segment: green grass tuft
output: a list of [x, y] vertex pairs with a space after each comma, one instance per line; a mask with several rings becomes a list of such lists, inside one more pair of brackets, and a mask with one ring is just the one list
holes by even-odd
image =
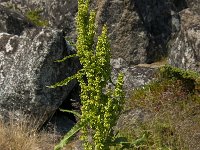
[[37, 10], [31, 10], [26, 12], [25, 15], [28, 19], [30, 21], [37, 26], [43, 27], [47, 27], [48, 25], [48, 21], [43, 19], [41, 16], [42, 10], [35, 9]]

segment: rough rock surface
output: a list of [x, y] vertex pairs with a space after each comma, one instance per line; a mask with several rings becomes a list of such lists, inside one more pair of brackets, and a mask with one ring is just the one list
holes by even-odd
[[139, 65], [137, 66], [128, 66], [125, 61], [121, 58], [117, 58], [119, 59], [112, 59], [111, 62], [112, 68], [113, 66], [112, 72], [113, 78], [112, 76], [113, 81], [116, 81], [119, 71], [120, 72], [124, 73], [124, 88], [127, 93], [127, 96], [129, 96], [130, 92], [135, 88], [141, 87], [142, 86], [148, 83], [154, 79], [155, 78], [155, 74], [158, 69], [158, 67], [152, 67]]
[[149, 44], [146, 48], [147, 58], [146, 62], [149, 63], [155, 62], [163, 57], [166, 57], [168, 51], [166, 46], [172, 34], [177, 33], [175, 32], [179, 31], [180, 25], [179, 17], [177, 13], [177, 9], [173, 1], [171, 0], [159, 1], [161, 0], [135, 0], [135, 6], [137, 11], [140, 16], [140, 18], [143, 22], [146, 32], [147, 30], [147, 35], [149, 40]]
[[11, 34], [20, 35], [22, 31], [26, 28], [29, 28], [34, 26], [30, 23], [30, 21], [29, 23], [25, 17], [15, 12], [13, 12], [0, 5], [0, 32], [5, 32]]
[[[177, 0], [165, 0], [164, 2], [159, 0], [113, 0], [115, 1], [107, 0], [91, 0], [91, 6], [97, 10], [97, 20], [100, 26], [107, 24], [109, 28], [112, 50], [113, 59], [124, 58], [122, 59], [126, 60], [128, 65], [133, 65], [141, 63], [151, 63], [159, 59], [167, 54], [167, 50], [166, 46], [171, 34], [178, 31], [180, 26], [178, 14], [177, 16], [176, 10], [186, 7], [185, 0], [182, 2], [177, 2]], [[13, 9], [22, 11], [23, 14], [28, 10], [32, 10], [39, 9], [43, 11], [41, 15], [43, 18], [48, 20], [51, 27], [55, 27], [60, 29], [64, 29], [67, 33], [67, 36], [74, 39], [75, 35], [75, 17], [77, 10], [77, 0], [61, 0], [57, 1], [53, 0], [20, 0], [22, 1], [14, 0], [4, 0], [0, 3], [8, 6], [13, 7]], [[181, 6], [175, 4], [181, 4]]]
[[0, 3], [0, 4], [12, 9], [13, 9], [18, 12], [25, 15], [27, 12], [37, 10], [41, 10], [41, 16], [43, 19], [48, 21], [49, 27], [61, 29], [65, 29], [64, 30], [70, 38], [71, 38], [75, 37], [74, 33], [75, 29], [75, 17], [77, 10], [77, 4], [78, 6], [77, 0], [19, 0], [1, 0]]
[[198, 14], [200, 14], [200, 1], [198, 0], [186, 0], [188, 8], [192, 9], [192, 10]]
[[100, 1], [95, 1], [94, 4], [97, 8], [97, 21], [100, 27], [104, 24], [108, 25], [109, 32], [109, 36], [111, 41], [112, 57], [114, 59], [122, 58], [122, 59], [126, 60], [127, 64], [127, 65], [143, 63], [146, 61], [146, 47], [148, 46], [149, 42], [147, 35], [147, 33], [141, 20], [136, 10], [134, 3], [130, 0], [126, 1], [119, 0], [117, 1], [104, 0]]
[[[62, 103], [73, 88], [76, 82], [74, 81], [66, 86], [54, 89], [50, 89], [45, 86], [47, 86], [57, 82], [75, 73], [79, 67], [77, 62], [70, 60], [64, 63], [55, 63], [54, 61], [72, 53], [72, 49], [65, 43], [63, 32], [57, 30], [49, 29], [34, 28], [30, 29], [26, 29], [19, 35], [15, 34], [15, 30], [12, 35], [4, 32], [0, 32], [0, 102], [0, 111], [1, 115], [6, 116], [13, 112], [16, 115], [21, 115], [21, 111], [24, 113], [29, 113], [37, 117], [43, 117], [44, 122], [48, 116], [52, 115], [55, 111]], [[10, 26], [15, 26], [15, 24], [10, 24]]]
[[181, 22], [181, 28], [180, 32], [176, 35], [174, 37], [170, 44], [169, 63], [174, 66], [188, 70], [188, 69], [200, 72], [200, 13], [194, 12], [193, 9], [188, 8], [180, 12]]
[[117, 122], [117, 124], [115, 128], [118, 130], [124, 130], [128, 129], [133, 130], [141, 123], [143, 123], [152, 117], [150, 114], [151, 114], [151, 113], [141, 109], [133, 109], [129, 110], [125, 112], [123, 112], [123, 113], [120, 117]]
[[125, 59], [128, 65], [134, 65], [142, 63], [151, 63], [156, 61], [167, 55], [167, 49], [166, 45], [171, 35], [179, 30], [180, 26], [179, 19], [174, 2], [170, 0], [161, 1], [159, 0], [124, 0], [126, 1], [119, 0], [115, 1], [105, 0], [95, 1], [97, 3], [93, 4], [97, 7], [97, 20], [100, 25], [107, 24], [110, 30], [110, 35], [112, 50], [112, 56], [114, 60], [120, 58]]

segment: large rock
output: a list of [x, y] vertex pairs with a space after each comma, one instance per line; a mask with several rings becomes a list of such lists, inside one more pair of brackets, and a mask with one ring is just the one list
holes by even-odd
[[169, 63], [174, 66], [176, 67], [183, 68], [183, 69], [188, 70], [188, 69], [200, 72], [200, 13], [194, 12], [193, 9], [188, 8], [180, 12], [181, 22], [181, 28], [180, 32], [176, 35], [174, 37], [170, 44]]
[[53, 28], [64, 29], [64, 30], [67, 34], [67, 36], [73, 39], [75, 38], [75, 16], [77, 11], [77, 7], [78, 5], [77, 0], [19, 0], [1, 0], [0, 3], [0, 4], [12, 9], [16, 11], [17, 12], [21, 13], [24, 15], [26, 15], [26, 13], [31, 11], [40, 10], [41, 12], [40, 17], [41, 15], [42, 19], [47, 20], [48, 22], [48, 26]]
[[[97, 9], [97, 20], [100, 27], [104, 24], [107, 24], [109, 28], [109, 36], [111, 40], [112, 54], [112, 58], [115, 59], [122, 58], [126, 61], [128, 65], [136, 65], [142, 63], [150, 63], [154, 62], [167, 55], [167, 50], [166, 46], [171, 34], [177, 32], [180, 27], [179, 19], [176, 10], [186, 7], [185, 0], [182, 2], [179, 0], [167, 0], [163, 1], [157, 0], [117, 0], [113, 1], [109, 0], [91, 0], [91, 7]], [[66, 31], [68, 37], [75, 39], [75, 17], [77, 10], [77, 0], [31, 0], [3, 0], [0, 4], [3, 4], [13, 8], [13, 9], [21, 11], [23, 13], [30, 10], [40, 9], [42, 12], [41, 16], [46, 20], [48, 20], [51, 27], [55, 27]]]
[[[149, 43], [146, 49], [147, 54], [147, 58], [146, 62], [149, 63], [155, 62], [163, 57], [166, 57], [168, 53], [167, 46], [168, 40], [170, 39], [171, 35], [179, 31], [180, 27], [180, 20], [178, 15], [177, 12], [178, 11], [174, 1], [170, 0], [160, 1], [162, 0], [135, 0], [135, 6], [137, 11], [140, 16], [141, 21], [142, 20], [146, 30], [148, 34]], [[179, 5], [181, 4], [180, 2]]]
[[[124, 88], [126, 92], [126, 96], [129, 97], [133, 90], [133, 89], [144, 86], [146, 84], [147, 84], [154, 79], [159, 67], [161, 67], [161, 65], [154, 65], [142, 64], [134, 66], [128, 66], [125, 61], [121, 58], [117, 58], [119, 59], [113, 59], [111, 60], [112, 70], [112, 80], [115, 81], [117, 80], [117, 77], [120, 71], [121, 72], [124, 74]], [[112, 86], [111, 84], [110, 86]]]
[[112, 52], [112, 58], [115, 59], [121, 58], [126, 60], [128, 66], [143, 63], [151, 63], [156, 61], [167, 55], [167, 49], [166, 45], [171, 35], [172, 34], [178, 31], [180, 27], [179, 18], [177, 14], [177, 10], [175, 4], [170, 0], [161, 1], [159, 0], [124, 0], [126, 1], [119, 0], [115, 1], [106, 0], [94, 1], [97, 3], [93, 4], [97, 7], [97, 20], [99, 25], [107, 24], [110, 30], [109, 30], [111, 42]]
[[100, 27], [104, 24], [108, 25], [109, 32], [109, 36], [111, 41], [112, 57], [114, 59], [122, 58], [122, 59], [126, 60], [128, 66], [129, 65], [144, 63], [146, 60], [146, 48], [149, 44], [149, 40], [147, 36], [147, 31], [146, 31], [142, 21], [140, 18], [133, 1], [129, 0], [125, 1], [120, 0], [116, 1], [104, 0], [100, 0], [102, 1], [94, 1], [95, 4], [94, 4], [97, 8], [97, 20], [98, 24]]
[[119, 131], [117, 130], [122, 130], [122, 131], [127, 129], [127, 128], [131, 131], [132, 129], [132, 131], [138, 127], [138, 126], [142, 124], [140, 123], [144, 123], [151, 119], [152, 118], [152, 114], [150, 112], [143, 109], [138, 109], [140, 108], [136, 109], [132, 109], [124, 111], [123, 114], [121, 114], [117, 122], [117, 124], [115, 128], [117, 128], [114, 130]]
[[[26, 29], [19, 35], [14, 31], [10, 34], [3, 32], [0, 33], [0, 102], [0, 116], [7, 116], [12, 112], [16, 115], [21, 115], [22, 112], [26, 114], [31, 114], [37, 117], [42, 117], [44, 122], [50, 115], [52, 115], [55, 111], [62, 103], [73, 88], [76, 82], [75, 80], [66, 86], [54, 89], [50, 89], [46, 87], [64, 79], [65, 78], [75, 73], [79, 67], [77, 61], [68, 60], [67, 62], [63, 63], [55, 63], [54, 61], [68, 55], [73, 52], [71, 48], [65, 43], [63, 32], [58, 30], [37, 28], [33, 28], [31, 29]], [[15, 22], [9, 26], [16, 26]], [[15, 13], [12, 17], [15, 17]]]
[[[129, 64], [133, 64], [144, 63], [146, 59], [146, 48], [148, 45], [148, 41], [147, 34], [143, 25], [135, 8], [133, 3], [129, 0], [126, 3], [122, 1], [114, 1], [106, 0], [96, 1], [92, 0], [90, 6], [97, 9], [97, 20], [101, 27], [104, 23], [108, 24], [110, 35], [113, 57], [113, 58], [117, 58], [121, 57], [126, 60]], [[24, 0], [20, 1], [14, 0], [5, 0], [0, 3], [3, 4], [21, 12], [24, 14], [28, 11], [38, 9], [42, 10], [41, 15], [43, 19], [47, 19], [49, 23], [49, 26], [58, 28], [59, 29], [63, 29], [67, 32], [67, 36], [73, 40], [75, 40], [75, 17], [77, 10], [77, 0], [62, 0], [58, 1], [52, 0], [47, 1], [45, 0]]]

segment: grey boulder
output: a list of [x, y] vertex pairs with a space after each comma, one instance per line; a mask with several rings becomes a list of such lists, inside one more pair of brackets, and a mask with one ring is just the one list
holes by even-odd
[[[23, 114], [30, 114], [37, 118], [38, 117], [44, 121], [55, 112], [62, 103], [66, 98], [76, 83], [76, 81], [72, 81], [66, 86], [53, 89], [48, 88], [47, 86], [51, 85], [68, 77], [76, 73], [79, 67], [78, 62], [71, 59], [63, 63], [57, 63], [53, 61], [60, 59], [70, 54], [74, 53], [74, 51], [66, 42], [62, 31], [48, 28], [45, 29], [41, 28], [24, 28], [19, 35], [14, 31], [10, 34], [3, 31], [0, 32], [0, 116], [4, 118], [10, 116], [8, 115], [13, 114], [19, 117]], [[19, 22], [15, 22], [9, 26], [14, 26]], [[12, 16], [15, 17], [16, 14]]]
[[182, 68], [186, 70], [193, 70], [199, 72], [200, 72], [200, 13], [198, 13], [189, 8], [180, 12], [181, 22], [181, 28], [178, 34], [174, 37], [170, 43], [169, 62], [172, 65], [176, 67]]
[[[176, 9], [172, 0], [166, 0], [164, 1], [156, 0], [103, 0], [99, 1], [95, 0], [91, 0], [91, 7], [97, 11], [96, 21], [97, 20], [99, 27], [99, 31], [101, 26], [105, 23], [108, 27], [109, 31], [109, 37], [111, 42], [112, 56], [113, 59], [123, 58], [127, 63], [127, 65], [136, 65], [142, 63], [151, 63], [156, 61], [163, 57], [167, 55], [167, 50], [166, 46], [169, 39], [172, 33], [176, 33], [179, 28], [179, 19], [177, 14]], [[76, 39], [75, 30], [75, 18], [77, 11], [77, 0], [20, 0], [3, 0], [0, 4], [10, 6], [15, 10], [20, 12], [24, 14], [28, 11], [37, 9], [42, 10], [41, 16], [44, 20], [48, 20], [49, 26], [54, 28], [63, 29], [68, 34], [66, 35], [74, 40]]]
[[[154, 65], [142, 64], [138, 65], [130, 66], [127, 67], [127, 62], [121, 58], [117, 58], [119, 59], [113, 59], [111, 60], [112, 70], [112, 80], [115, 82], [119, 73], [120, 72], [124, 74], [124, 89], [126, 92], [126, 96], [129, 97], [131, 93], [135, 89], [143, 86], [155, 79], [156, 72], [157, 72], [159, 67], [161, 67], [161, 65], [158, 66]], [[112, 86], [112, 85], [113, 84], [109, 85]]]

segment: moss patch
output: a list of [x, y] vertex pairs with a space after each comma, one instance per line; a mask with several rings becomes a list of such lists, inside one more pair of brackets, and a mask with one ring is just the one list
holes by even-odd
[[28, 19], [30, 21], [37, 26], [44, 27], [48, 26], [48, 21], [43, 19], [41, 16], [41, 13], [44, 11], [40, 10], [36, 10], [38, 9], [34, 10], [31, 10], [26, 12], [25, 15]]

